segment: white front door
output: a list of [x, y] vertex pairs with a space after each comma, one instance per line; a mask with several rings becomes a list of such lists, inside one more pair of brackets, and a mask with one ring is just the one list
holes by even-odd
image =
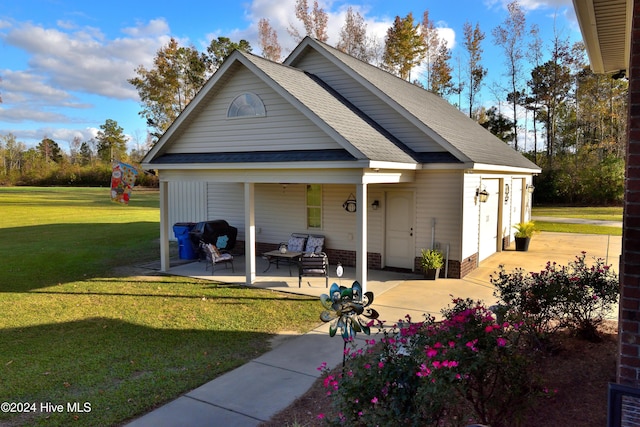
[[413, 270], [414, 266], [415, 249], [414, 238], [414, 213], [415, 199], [413, 191], [393, 191], [387, 193], [385, 207], [386, 211], [385, 228], [385, 266], [390, 267], [405, 268]]
[[[513, 179], [512, 200], [512, 206], [511, 225], [513, 225], [524, 221], [523, 215], [524, 187], [524, 179], [517, 178], [519, 179]], [[512, 235], [516, 231], [512, 229], [508, 229], [506, 235]]]
[[482, 179], [482, 187], [487, 190], [489, 194], [487, 201], [480, 204], [479, 233], [479, 261], [483, 260], [497, 251], [498, 245], [498, 224], [500, 196], [500, 188], [498, 179]]

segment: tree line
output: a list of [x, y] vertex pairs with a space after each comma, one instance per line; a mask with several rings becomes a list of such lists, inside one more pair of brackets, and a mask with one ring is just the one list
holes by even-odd
[[[34, 148], [27, 148], [25, 142], [19, 142], [13, 134], [0, 135], [0, 185], [68, 186], [107, 186], [110, 182], [113, 161], [123, 161], [138, 165], [152, 144], [149, 138], [145, 147], [127, 150], [128, 137], [124, 133], [124, 129], [114, 120], [108, 119], [101, 126], [95, 138], [85, 141], [77, 136], [72, 140], [67, 151], [63, 150], [57, 142], [46, 136]], [[157, 186], [157, 179], [154, 175], [140, 174], [137, 179], [138, 185]]]
[[[455, 59], [427, 10], [417, 19], [410, 13], [395, 18], [382, 43], [369, 33], [364, 17], [355, 9], [349, 7], [334, 47], [361, 60], [381, 68], [446, 99], [499, 138], [534, 161], [544, 171], [535, 178], [537, 203], [613, 204], [622, 202], [627, 110], [627, 80], [592, 74], [582, 43], [572, 43], [556, 29], [544, 40], [539, 28], [528, 24], [519, 0], [508, 3], [508, 13], [504, 20], [487, 34], [478, 24], [468, 21], [463, 24], [462, 53]], [[253, 49], [247, 40], [233, 41], [226, 37], [217, 37], [203, 52], [192, 46], [181, 46], [175, 38], [158, 50], [150, 69], [141, 65], [135, 69], [136, 76], [128, 81], [138, 90], [141, 108], [139, 113], [146, 121], [150, 131], [145, 149], [151, 147], [235, 49], [251, 53]], [[298, 42], [306, 35], [330, 44], [327, 32], [329, 17], [316, 1], [296, 0], [294, 14], [304, 31], [293, 25], [287, 27], [287, 36]], [[68, 155], [72, 162], [88, 162], [93, 151], [97, 162], [119, 154], [116, 143], [107, 143], [98, 136], [94, 143], [81, 144]], [[260, 49], [264, 58], [277, 62], [284, 60], [278, 33], [264, 17], [258, 24]], [[490, 41], [502, 50], [504, 59], [500, 82], [488, 85], [486, 79], [489, 70], [483, 64], [483, 44]], [[480, 92], [492, 94], [495, 99], [490, 104], [478, 102]], [[7, 172], [7, 164], [16, 165], [3, 154], [4, 165], [0, 165], [0, 177]], [[4, 143], [0, 140], [0, 153], [7, 153], [6, 136]], [[142, 153], [132, 153], [129, 157], [134, 161]]]

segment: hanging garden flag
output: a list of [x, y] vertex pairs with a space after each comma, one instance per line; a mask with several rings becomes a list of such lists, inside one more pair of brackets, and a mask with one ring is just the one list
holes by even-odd
[[131, 191], [135, 184], [136, 176], [138, 173], [134, 167], [128, 164], [120, 162], [115, 164], [112, 169], [111, 188], [111, 199], [115, 202], [124, 204], [128, 204]]

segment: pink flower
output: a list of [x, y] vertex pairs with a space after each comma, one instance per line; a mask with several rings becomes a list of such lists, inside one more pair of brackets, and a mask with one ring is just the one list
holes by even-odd
[[378, 363], [378, 368], [382, 369], [384, 366], [384, 361], [383, 363], [382, 361]]
[[378, 399], [379, 398], [375, 397], [371, 400], [371, 403], [376, 404], [378, 403]]
[[317, 415], [317, 419], [321, 419], [321, 420], [325, 418], [325, 415], [322, 413], [321, 413]]
[[429, 349], [428, 349], [426, 353], [427, 357], [431, 358], [436, 356], [438, 354], [437, 350], [431, 348]]
[[504, 347], [506, 344], [506, 339], [502, 337], [498, 337], [497, 340], [497, 345], [500, 347]]

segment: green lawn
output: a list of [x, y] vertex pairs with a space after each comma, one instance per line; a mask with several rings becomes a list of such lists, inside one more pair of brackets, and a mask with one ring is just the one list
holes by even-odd
[[[566, 218], [577, 218], [593, 220], [612, 221], [622, 221], [622, 207], [533, 207], [532, 212], [532, 216]], [[587, 234], [597, 234], [617, 236], [622, 236], [622, 228], [589, 224], [576, 224], [560, 222], [544, 221], [535, 221], [537, 231], [559, 232]]]
[[[191, 279], [160, 275], [142, 278], [120, 275], [117, 267], [158, 259], [159, 215], [157, 191], [134, 190], [129, 207], [111, 203], [108, 189], [66, 188], [21, 188], [0, 188], [0, 253], [2, 269], [0, 282], [0, 402], [30, 402], [35, 404], [36, 413], [0, 413], [0, 425], [102, 426], [119, 424], [206, 382], [268, 350], [268, 340], [280, 330], [306, 331], [318, 324], [320, 305], [317, 299]], [[89, 402], [90, 412], [42, 414], [39, 405], [47, 402], [64, 405]]]
[[537, 216], [559, 217], [570, 218], [580, 218], [596, 220], [615, 221], [622, 221], [622, 217], [623, 211], [622, 207], [557, 207], [533, 207], [532, 211], [532, 215]]

